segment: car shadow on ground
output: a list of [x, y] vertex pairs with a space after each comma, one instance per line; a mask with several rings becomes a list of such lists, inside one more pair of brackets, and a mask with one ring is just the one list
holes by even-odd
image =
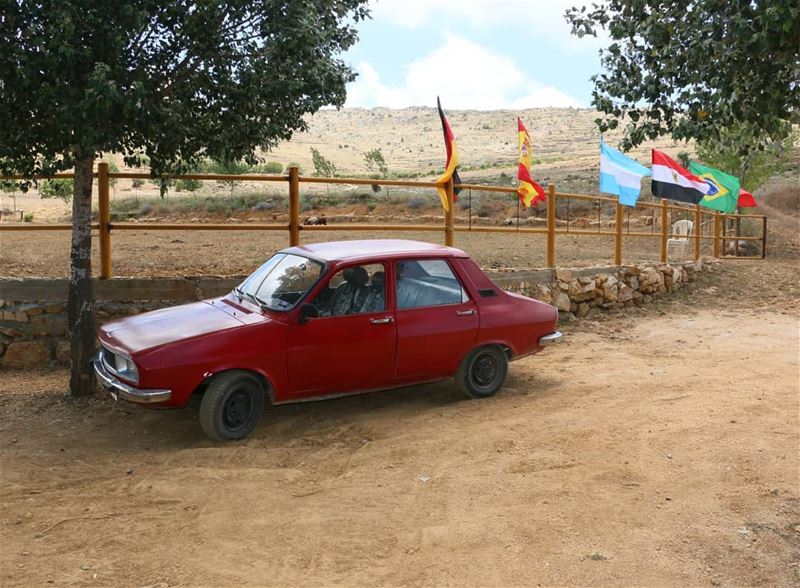
[[[426, 419], [432, 416], [458, 417], [465, 409], [473, 410], [489, 404], [513, 402], [522, 397], [544, 398], [559, 391], [559, 383], [538, 375], [531, 377], [528, 370], [512, 370], [503, 389], [490, 400], [471, 400], [462, 396], [451, 379], [426, 384], [315, 401], [267, 406], [263, 421], [245, 441], [217, 444], [202, 433], [198, 420], [198, 401], [193, 401], [187, 408], [158, 410], [113, 400], [101, 389], [94, 397], [74, 399], [49, 386], [26, 394], [5, 396], [0, 406], [6, 425], [0, 431], [0, 436], [19, 440], [19, 448], [26, 446], [25, 437], [30, 438], [31, 448], [47, 452], [57, 446], [105, 446], [111, 451], [131, 452], [235, 446], [251, 443], [280, 446], [290, 444], [305, 437], [323, 438], [335, 431], [338, 439], [346, 441], [348, 427], [378, 429], [403, 421]], [[28, 435], [36, 427], [51, 430], [53, 434], [47, 437]]]

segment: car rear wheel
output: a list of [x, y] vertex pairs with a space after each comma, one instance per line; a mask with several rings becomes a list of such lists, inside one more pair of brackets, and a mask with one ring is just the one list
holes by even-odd
[[264, 411], [265, 401], [265, 392], [261, 383], [254, 375], [243, 372], [227, 372], [219, 375], [211, 381], [202, 398], [199, 414], [201, 427], [208, 436], [217, 441], [239, 440], [243, 438], [253, 431], [260, 421]]
[[507, 375], [508, 361], [504, 351], [498, 347], [491, 346], [479, 348], [471, 352], [463, 361], [455, 378], [458, 388], [467, 396], [471, 398], [485, 398], [494, 395], [503, 385]]

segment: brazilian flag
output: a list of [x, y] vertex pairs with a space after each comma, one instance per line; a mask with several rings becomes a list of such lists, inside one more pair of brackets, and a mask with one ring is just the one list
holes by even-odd
[[737, 206], [740, 184], [739, 179], [717, 169], [691, 161], [689, 165], [689, 171], [700, 179], [709, 184], [710, 189], [698, 204], [727, 213], [733, 213]]

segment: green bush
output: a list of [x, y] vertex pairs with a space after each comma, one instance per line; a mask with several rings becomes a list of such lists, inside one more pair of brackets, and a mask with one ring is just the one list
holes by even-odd
[[34, 218], [34, 214], [31, 212], [26, 212], [23, 217], [23, 221], [28, 223], [32, 222]]
[[253, 171], [260, 173], [269, 174], [281, 174], [283, 171], [283, 167], [281, 163], [275, 162], [267, 162], [255, 167]]

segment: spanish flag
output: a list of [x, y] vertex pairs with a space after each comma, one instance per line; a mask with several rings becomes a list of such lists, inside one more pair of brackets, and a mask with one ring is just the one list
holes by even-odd
[[[435, 181], [439, 184], [443, 184], [452, 178], [454, 184], [460, 184], [461, 182], [457, 169], [460, 163], [455, 137], [452, 131], [440, 104], [439, 96], [437, 99], [437, 105], [442, 125], [446, 149], [446, 163], [444, 173]], [[439, 185], [437, 189], [442, 205], [445, 211], [449, 211], [451, 202], [450, 204], [444, 185]], [[454, 201], [456, 195], [462, 190], [459, 188], [454, 188]]]
[[542, 186], [533, 180], [530, 174], [531, 160], [532, 160], [530, 135], [518, 116], [518, 148], [519, 152], [518, 175], [519, 184], [518, 191], [518, 196], [523, 205], [527, 207], [534, 205], [540, 201], [546, 200], [546, 195]]

